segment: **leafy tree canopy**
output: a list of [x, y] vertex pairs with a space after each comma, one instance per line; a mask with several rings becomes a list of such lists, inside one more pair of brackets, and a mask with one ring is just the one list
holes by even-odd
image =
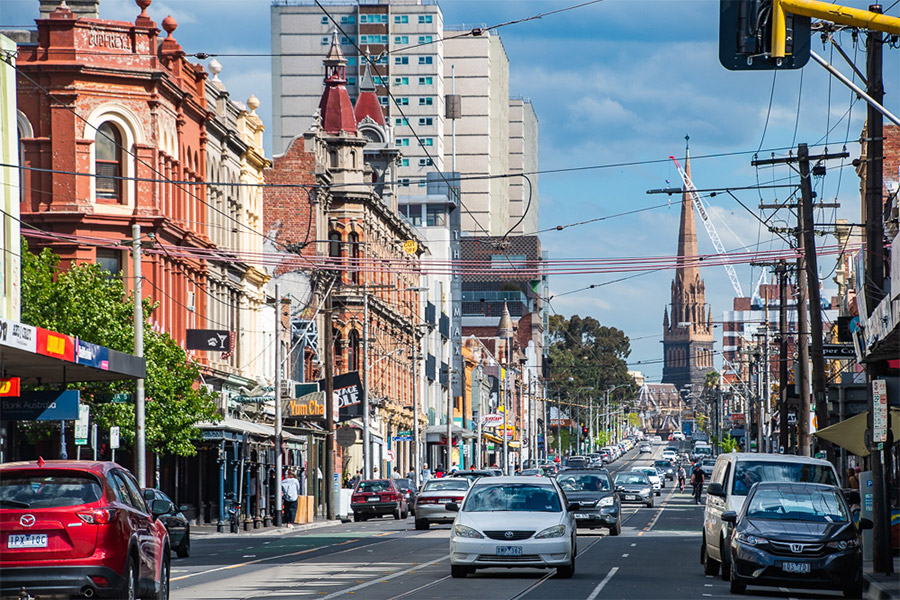
[[[31, 253], [23, 237], [21, 248], [22, 322], [75, 336], [90, 342], [128, 353], [133, 352], [133, 293], [126, 293], [121, 276], [111, 274], [95, 264], [82, 263], [65, 270], [60, 269], [58, 256], [45, 247], [39, 254]], [[195, 423], [202, 421], [217, 421], [219, 417], [213, 395], [204, 387], [196, 384], [200, 377], [199, 367], [188, 360], [186, 353], [167, 333], [158, 332], [147, 324], [156, 307], [146, 298], [142, 300], [144, 321], [144, 354], [147, 372], [145, 383], [146, 407], [146, 443], [149, 451], [186, 456], [196, 453], [192, 440], [200, 435]], [[134, 445], [134, 404], [112, 404], [107, 401], [116, 392], [134, 392], [134, 381], [69, 384], [70, 388], [82, 389], [82, 401], [91, 405], [91, 416], [102, 430], [117, 425], [124, 444]], [[30, 423], [27, 428], [31, 439], [48, 436], [51, 427], [42, 423]]]

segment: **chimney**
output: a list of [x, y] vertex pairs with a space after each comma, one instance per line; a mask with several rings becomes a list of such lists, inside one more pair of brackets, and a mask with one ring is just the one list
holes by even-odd
[[[75, 18], [99, 18], [99, 6], [100, 0], [64, 0], [69, 9], [74, 13]], [[62, 0], [40, 0], [40, 19], [48, 19], [50, 14], [62, 3]]]

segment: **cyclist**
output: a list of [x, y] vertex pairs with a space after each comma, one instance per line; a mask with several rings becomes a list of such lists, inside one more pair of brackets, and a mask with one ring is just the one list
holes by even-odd
[[686, 477], [686, 473], [683, 466], [679, 462], [677, 473], [677, 477], [679, 485], [679, 490], [683, 492], [685, 484]]
[[692, 474], [690, 481], [693, 487], [693, 495], [697, 504], [700, 504], [701, 497], [704, 480], [704, 475], [698, 463], [693, 466]]

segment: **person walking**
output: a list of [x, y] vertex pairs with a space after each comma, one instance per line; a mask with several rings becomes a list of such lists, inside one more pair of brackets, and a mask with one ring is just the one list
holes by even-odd
[[428, 481], [431, 477], [432, 479], [432, 473], [427, 463], [423, 464], [422, 476], [422, 480], [423, 482]]
[[392, 479], [399, 479], [403, 478], [403, 477], [399, 469], [396, 465], [393, 469], [391, 476]]
[[850, 467], [847, 469], [848, 481], [848, 487], [858, 491], [859, 489], [859, 481], [854, 467]]
[[679, 484], [680, 491], [684, 491], [684, 487], [686, 478], [686, 473], [683, 465], [679, 464], [677, 472], [677, 477]]
[[288, 469], [285, 477], [281, 483], [283, 497], [284, 519], [288, 528], [293, 528], [293, 523], [295, 519], [300, 489], [300, 483], [295, 474], [294, 469]]

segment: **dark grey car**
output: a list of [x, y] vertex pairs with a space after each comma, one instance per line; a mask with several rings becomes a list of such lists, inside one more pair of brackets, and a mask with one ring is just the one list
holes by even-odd
[[638, 472], [623, 472], [616, 475], [615, 480], [615, 489], [619, 495], [620, 503], [641, 503], [648, 507], [652, 508], [654, 504], [653, 490], [652, 485], [648, 477], [644, 473]]
[[621, 534], [621, 515], [619, 498], [611, 482], [609, 472], [605, 469], [567, 469], [559, 474], [557, 481], [565, 493], [566, 497], [571, 504], [578, 504], [578, 509], [574, 511], [575, 520], [578, 527], [594, 529], [601, 527], [606, 528], [612, 536]]
[[159, 519], [165, 526], [169, 534], [170, 546], [179, 558], [186, 558], [190, 556], [190, 524], [183, 512], [187, 507], [177, 507], [166, 494], [156, 488], [143, 488], [142, 493], [149, 506], [155, 500], [163, 500], [172, 503], [172, 512], [160, 515]]

